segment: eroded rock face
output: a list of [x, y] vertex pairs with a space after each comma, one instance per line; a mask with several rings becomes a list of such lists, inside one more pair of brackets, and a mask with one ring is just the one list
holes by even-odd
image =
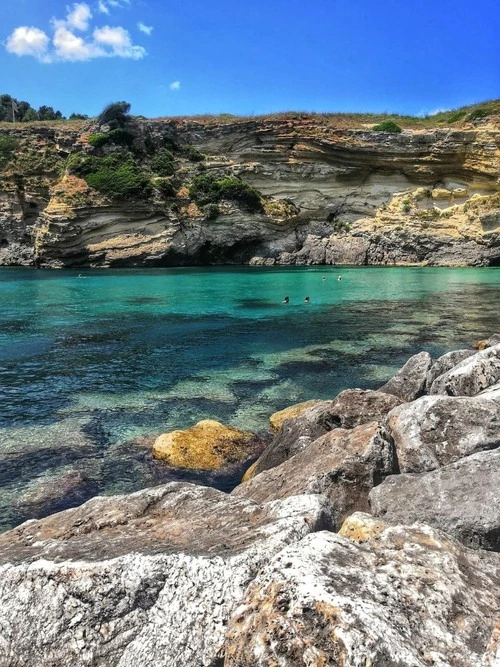
[[222, 643], [227, 618], [241, 598], [247, 584], [272, 554], [314, 530], [329, 526], [330, 520], [321, 497], [309, 496], [263, 505], [232, 497], [212, 489], [186, 484], [172, 483], [124, 496], [95, 498], [81, 506], [41, 520], [28, 522], [0, 536], [0, 664], [7, 666], [108, 666], [137, 667], [141, 665], [194, 666], [210, 664]]
[[345, 667], [425, 667], [431, 664], [441, 667], [480, 667], [497, 618], [500, 586], [500, 557], [496, 554], [470, 551], [442, 533], [426, 526], [397, 527], [381, 530], [378, 521], [374, 536], [359, 544], [342, 536], [323, 532], [308, 537], [278, 554], [250, 585], [243, 601], [232, 616], [226, 637], [224, 667], [231, 667], [292, 667], [311, 665], [341, 665]]
[[334, 400], [331, 405], [330, 411], [335, 421], [339, 427], [349, 429], [373, 421], [380, 420], [394, 408], [402, 402], [399, 398], [389, 393], [378, 391], [355, 389], [349, 389], [340, 393]]
[[424, 394], [426, 383], [427, 374], [432, 364], [432, 360], [428, 352], [422, 352], [411, 357], [392, 379], [380, 388], [379, 392], [391, 394], [403, 401], [407, 402], [412, 401]]
[[302, 494], [323, 494], [328, 500], [337, 531], [346, 516], [356, 510], [365, 511], [369, 509], [368, 495], [373, 486], [396, 470], [396, 461], [392, 442], [385, 429], [375, 422], [356, 427], [352, 430], [336, 429], [319, 438], [292, 458], [278, 466], [263, 472], [233, 490], [232, 495], [253, 499], [257, 502], [265, 502]]
[[394, 475], [386, 478], [381, 484], [370, 492], [370, 502], [372, 514], [392, 524], [426, 523], [451, 535], [469, 547], [500, 551], [500, 450], [483, 452], [469, 456], [455, 463], [427, 473]]
[[473, 396], [500, 381], [500, 343], [477, 353], [461, 362], [450, 370], [436, 378], [429, 389], [429, 394], [443, 394], [453, 396]]
[[173, 467], [195, 469], [219, 469], [231, 463], [241, 462], [252, 456], [257, 439], [252, 433], [242, 431], [213, 420], [202, 420], [192, 427], [184, 430], [178, 430], [160, 435], [154, 443], [152, 452], [154, 457], [163, 461]]
[[400, 405], [390, 412], [387, 419], [387, 427], [393, 439], [396, 448], [400, 472], [419, 472], [430, 471], [454, 462], [462, 458], [483, 450], [494, 449], [500, 445], [500, 412], [498, 404], [493, 398], [486, 396], [471, 397], [425, 396], [411, 403]]

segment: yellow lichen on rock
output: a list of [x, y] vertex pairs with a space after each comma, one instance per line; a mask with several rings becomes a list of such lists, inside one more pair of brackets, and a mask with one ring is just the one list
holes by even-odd
[[366, 513], [356, 512], [343, 521], [339, 534], [355, 542], [363, 542], [369, 539], [378, 537], [387, 527], [383, 522]]
[[166, 462], [172, 466], [181, 468], [198, 469], [219, 469], [230, 463], [241, 462], [249, 456], [249, 450], [248, 446], [255, 437], [252, 433], [242, 431], [213, 420], [202, 420], [192, 427], [185, 430], [178, 430], [160, 435], [153, 445], [153, 456]]
[[286, 420], [292, 418], [297, 417], [307, 409], [322, 402], [319, 398], [296, 404], [288, 407], [271, 415], [269, 419], [271, 427], [274, 431], [278, 431]]

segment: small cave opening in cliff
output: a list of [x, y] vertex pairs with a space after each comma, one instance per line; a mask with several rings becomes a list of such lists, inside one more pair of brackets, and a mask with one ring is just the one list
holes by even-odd
[[1, 239], [0, 240], [0, 248], [6, 248], [9, 246], [9, 242], [7, 239], [3, 238]]
[[261, 247], [261, 242], [256, 240], [241, 240], [230, 246], [223, 246], [215, 245], [209, 242], [205, 243], [199, 250], [196, 259], [197, 263], [202, 265], [221, 264], [243, 264], [248, 263], [251, 258], [256, 255], [262, 254], [259, 250]]
[[489, 261], [489, 266], [492, 267], [500, 267], [500, 256], [493, 258]]

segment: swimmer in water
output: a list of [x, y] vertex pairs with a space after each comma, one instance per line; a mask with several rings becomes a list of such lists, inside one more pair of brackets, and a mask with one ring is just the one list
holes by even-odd
[[306, 304], [309, 304], [310, 302], [310, 297], [308, 296], [306, 296], [304, 300], [305, 305]]
[[342, 278], [339, 274], [338, 279], [339, 282], [340, 280], [341, 282]]
[[290, 300], [288, 296], [286, 296], [283, 300], [283, 302], [281, 303], [288, 304]]
[[324, 276], [322, 276], [322, 280], [325, 281], [326, 279], [326, 277]]

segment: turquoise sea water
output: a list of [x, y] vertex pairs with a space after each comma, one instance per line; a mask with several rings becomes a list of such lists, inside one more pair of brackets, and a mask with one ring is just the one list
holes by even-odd
[[[500, 269], [394, 268], [343, 268], [338, 282], [339, 267], [263, 268], [233, 267], [87, 271], [83, 273], [1, 269], [0, 275], [0, 530], [25, 519], [78, 503], [94, 494], [130, 491], [176, 477], [176, 473], [150, 459], [150, 437], [171, 429], [187, 427], [202, 418], [214, 418], [247, 429], [265, 433], [269, 414], [286, 406], [309, 398], [331, 398], [346, 387], [378, 387], [415, 352], [425, 349], [435, 356], [500, 330]], [[57, 490], [59, 476], [77, 470], [86, 479], [75, 492], [41, 503], [39, 490], [52, 484]], [[193, 475], [187, 477], [228, 488], [236, 479]], [[289, 295], [290, 304], [281, 303]]]

